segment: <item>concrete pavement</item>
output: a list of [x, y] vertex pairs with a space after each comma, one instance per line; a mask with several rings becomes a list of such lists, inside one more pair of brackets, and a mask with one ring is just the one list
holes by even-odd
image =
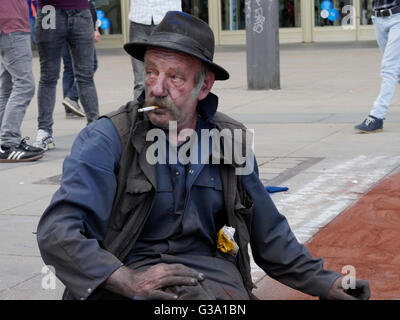
[[[356, 134], [352, 127], [364, 119], [378, 93], [380, 84], [380, 53], [375, 42], [304, 44], [281, 45], [281, 90], [271, 91], [248, 91], [246, 80], [246, 56], [244, 47], [218, 47], [214, 60], [225, 67], [231, 74], [231, 80], [215, 83], [213, 92], [219, 96], [220, 104], [219, 110], [243, 122], [250, 128], [255, 130], [255, 150], [264, 184], [289, 187], [289, 192], [272, 194], [272, 198], [281, 213], [285, 215], [299, 240], [305, 243], [319, 230], [358, 199], [380, 180], [400, 168], [400, 93], [396, 92], [382, 133], [368, 135]], [[0, 299], [60, 299], [64, 286], [57, 280], [54, 289], [45, 290], [47, 274], [36, 243], [35, 234], [38, 220], [58, 187], [56, 178], [62, 173], [62, 163], [76, 135], [85, 125], [85, 121], [78, 119], [65, 119], [61, 102], [62, 96], [61, 81], [59, 81], [54, 119], [54, 134], [56, 149], [48, 152], [40, 161], [24, 164], [0, 164]], [[99, 68], [95, 77], [100, 103], [100, 111], [104, 114], [131, 100], [133, 81], [129, 57], [120, 50], [100, 50], [99, 55]], [[36, 134], [37, 101], [35, 96], [27, 112], [23, 126], [23, 135], [34, 139]], [[256, 282], [261, 281], [266, 274], [253, 264], [253, 277]], [[37, 84], [39, 77], [39, 62], [36, 56], [33, 62], [34, 73]]]

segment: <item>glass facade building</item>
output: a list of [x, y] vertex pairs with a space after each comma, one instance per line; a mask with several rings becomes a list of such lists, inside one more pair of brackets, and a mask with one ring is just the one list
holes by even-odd
[[[343, 41], [374, 40], [375, 36], [371, 18], [372, 12], [372, 0], [277, 0], [279, 4], [280, 43], [298, 42]], [[228, 45], [245, 44], [246, 28], [246, 3], [257, 0], [182, 0], [182, 7], [184, 11], [196, 16], [208, 23], [214, 32], [217, 45]], [[102, 47], [121, 47], [129, 38], [129, 22], [130, 0], [96, 0], [97, 7], [101, 10], [109, 21], [102, 30], [103, 36], [102, 40], [98, 45]]]
[[101, 0], [96, 2], [97, 10], [101, 10], [104, 14], [104, 17], [110, 22], [108, 28], [102, 24], [100, 31], [104, 34], [108, 35], [113, 34], [117, 35], [122, 33], [122, 16], [123, 16], [122, 12], [121, 1], [119, 0]]
[[[220, 13], [221, 17], [221, 24], [222, 30], [243, 30], [246, 28], [245, 23], [245, 0], [221, 0], [221, 9]], [[301, 27], [301, 0], [279, 0], [279, 16], [280, 28], [286, 28]]]

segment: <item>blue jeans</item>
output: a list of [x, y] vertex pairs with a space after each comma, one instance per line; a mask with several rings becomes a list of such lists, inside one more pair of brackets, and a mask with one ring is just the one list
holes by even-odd
[[25, 114], [27, 108], [34, 95], [35, 89], [34, 77], [32, 71], [32, 63], [31, 40], [30, 34], [25, 32], [16, 32], [5, 34], [0, 32], [0, 58], [1, 62], [0, 69], [0, 146], [9, 147], [20, 144], [21, 140], [21, 127]]
[[388, 17], [372, 17], [374, 24], [378, 44], [382, 52], [383, 56], [381, 64], [381, 73], [382, 81], [379, 95], [375, 101], [372, 109], [370, 113], [373, 116], [380, 119], [384, 119], [386, 115], [396, 88], [396, 85], [399, 80], [400, 74], [400, 14], [396, 14]]
[[[69, 47], [67, 42], [65, 44], [62, 55], [64, 67], [63, 76], [62, 81], [63, 79], [63, 96], [64, 98], [68, 97], [69, 98], [76, 101], [79, 99], [78, 91], [73, 68], [73, 64]], [[94, 61], [93, 68], [94, 74], [98, 67], [98, 62], [96, 52], [94, 49]]]
[[[38, 92], [38, 107], [39, 111], [38, 120], [38, 128], [46, 131], [52, 134], [53, 118], [56, 96], [56, 86], [59, 78], [62, 52], [66, 42], [69, 44], [71, 53], [80, 101], [85, 112], [88, 123], [97, 119], [99, 115], [97, 93], [93, 78], [94, 37], [93, 20], [89, 10], [56, 10], [55, 21], [55, 28], [49, 28], [46, 24], [48, 17], [39, 10], [38, 12], [36, 26], [36, 38], [40, 62], [40, 78]], [[42, 23], [43, 18], [47, 19]]]
[[30, 18], [30, 25], [31, 35], [31, 39], [33, 44], [36, 45], [35, 27], [36, 20], [35, 18]]

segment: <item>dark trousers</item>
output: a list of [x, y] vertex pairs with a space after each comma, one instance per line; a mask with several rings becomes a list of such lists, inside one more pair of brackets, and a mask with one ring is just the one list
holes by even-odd
[[[76, 101], [79, 99], [78, 90], [77, 86], [73, 67], [73, 63], [68, 43], [65, 44], [62, 55], [64, 67], [63, 76], [62, 81], [63, 79], [63, 97], [65, 98], [67, 97], [71, 99]], [[98, 67], [98, 61], [96, 52], [96, 48], [94, 51], [94, 57], [93, 72], [95, 73]]]
[[53, 114], [56, 97], [56, 86], [59, 78], [62, 52], [66, 42], [70, 47], [79, 97], [89, 123], [97, 119], [99, 115], [97, 93], [93, 78], [94, 74], [93, 70], [94, 60], [94, 33], [92, 17], [89, 10], [55, 10], [55, 28], [51, 28], [51, 24], [46, 24], [49, 18], [48, 15], [38, 11], [36, 27], [36, 37], [40, 61], [40, 78], [38, 92], [38, 107], [39, 111], [38, 120], [38, 128], [46, 131], [52, 134], [53, 118]]
[[[173, 264], [178, 263], [183, 264], [205, 274], [205, 280], [194, 286], [174, 286], [165, 288], [165, 291], [178, 295], [178, 300], [247, 300], [251, 299], [247, 291], [244, 286], [242, 278], [235, 264], [229, 261], [219, 257], [197, 256], [174, 256], [166, 254], [154, 254], [153, 258], [146, 259], [133, 263], [125, 263], [126, 266], [136, 271], [144, 271], [149, 267], [156, 264], [161, 263]], [[127, 298], [99, 287], [89, 296], [88, 300], [126, 300]], [[65, 300], [75, 299], [67, 289], [64, 293], [63, 298]]]

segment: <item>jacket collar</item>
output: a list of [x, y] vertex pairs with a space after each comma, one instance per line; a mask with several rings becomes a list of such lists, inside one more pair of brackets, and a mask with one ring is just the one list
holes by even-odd
[[205, 99], [202, 100], [198, 102], [197, 108], [197, 112], [207, 121], [209, 121], [214, 124], [213, 119], [214, 116], [217, 110], [218, 104], [218, 97], [214, 94], [210, 92]]

